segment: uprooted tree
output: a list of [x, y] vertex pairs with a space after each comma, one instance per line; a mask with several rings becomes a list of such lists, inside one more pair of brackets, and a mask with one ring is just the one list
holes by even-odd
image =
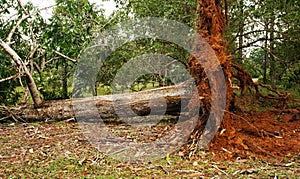
[[[197, 140], [202, 136], [208, 137], [204, 135], [201, 135], [205, 125], [210, 116], [212, 110], [218, 110], [229, 111], [234, 104], [233, 92], [231, 88], [232, 77], [236, 77], [240, 85], [243, 90], [253, 87], [259, 95], [258, 84], [253, 82], [250, 75], [241, 67], [233, 64], [229, 56], [226, 52], [226, 43], [223, 37], [226, 24], [226, 12], [223, 12], [226, 6], [226, 1], [218, 0], [199, 0], [197, 8], [197, 20], [196, 25], [197, 31], [207, 42], [213, 50], [222, 69], [218, 68], [218, 65], [209, 59], [204, 59], [204, 63], [198, 63], [203, 60], [201, 54], [201, 49], [204, 43], [200, 41], [196, 43], [194, 53], [191, 54], [188, 64], [189, 70], [196, 82], [198, 93], [196, 98], [201, 99], [199, 104], [199, 100], [194, 101], [190, 101], [187, 107], [191, 110], [200, 106], [201, 116], [197, 119], [198, 123], [194, 131], [192, 139]], [[42, 102], [38, 94], [37, 88], [32, 77], [25, 64], [15, 51], [10, 46], [9, 41], [5, 42], [0, 39], [0, 44], [2, 48], [13, 59], [24, 76], [28, 87], [35, 105], [29, 105], [9, 108], [3, 107], [6, 117], [11, 117], [19, 121], [24, 121], [37, 120], [41, 121], [49, 119], [56, 120], [63, 120], [73, 118], [75, 113], [72, 110], [72, 100], [66, 100]], [[181, 105], [179, 97], [185, 94], [185, 91], [174, 90], [179, 86], [173, 86], [169, 87], [148, 91], [139, 92], [131, 94], [133, 99], [137, 99], [129, 104], [139, 115], [145, 115], [149, 113], [147, 104], [150, 100], [155, 98], [163, 93], [168, 105], [168, 113], [172, 114], [179, 110]], [[114, 110], [111, 103], [112, 99], [125, 98], [121, 94], [108, 97], [98, 97], [85, 100], [94, 100], [103, 118], [106, 119], [115, 117]], [[225, 99], [224, 109], [219, 109], [222, 104], [216, 109], [212, 105], [212, 99], [217, 98]], [[221, 76], [215, 76], [212, 81], [208, 79], [208, 74], [213, 75], [220, 75], [220, 69], [225, 77], [225, 84], [224, 89], [215, 89], [218, 85], [223, 83]], [[210, 117], [214, 118], [212, 125], [217, 129], [221, 122], [223, 115], [217, 113]], [[288, 94], [284, 94], [276, 92], [278, 96], [285, 99], [289, 98]], [[72, 61], [72, 59], [60, 53], [59, 56]], [[11, 32], [14, 33], [14, 29], [19, 25], [17, 23]], [[229, 114], [225, 112], [225, 119]], [[24, 21], [26, 16], [19, 21]], [[155, 107], [159, 111], [159, 105]], [[32, 50], [36, 50], [34, 47]], [[88, 113], [83, 115], [89, 115]]]
[[[202, 133], [198, 131], [203, 131], [205, 125], [210, 114], [211, 110], [219, 110], [217, 109], [211, 109], [211, 105], [212, 99], [216, 97], [211, 95], [213, 90], [219, 91], [213, 95], [215, 95], [226, 100], [225, 109], [221, 110], [229, 110], [231, 99], [232, 101], [231, 78], [232, 74], [231, 67], [231, 61], [226, 52], [225, 46], [225, 42], [223, 39], [223, 33], [225, 28], [226, 22], [226, 18], [225, 14], [223, 10], [223, 1], [219, 0], [205, 1], [207, 0], [199, 0], [197, 10], [198, 19], [196, 24], [198, 33], [204, 38], [214, 51], [224, 72], [226, 83], [226, 89], [222, 90], [226, 93], [220, 93], [221, 90], [215, 89], [218, 85], [222, 85], [221, 77], [216, 77], [214, 81], [208, 80], [207, 75], [207, 71], [205, 71], [203, 66], [199, 62], [199, 57], [192, 55], [189, 61], [189, 68], [191, 73], [196, 80], [198, 86], [197, 87], [199, 95], [204, 97], [205, 100], [201, 100], [201, 104], [202, 110], [200, 111], [204, 114], [198, 119], [198, 125], [196, 126], [195, 133], [197, 134], [195, 138], [193, 138], [197, 140]], [[208, 58], [208, 66], [210, 66], [208, 73], [217, 74], [216, 71], [221, 69], [212, 67], [218, 65], [210, 62]], [[222, 118], [217, 118], [220, 116], [214, 116], [214, 120], [212, 125], [217, 129], [221, 122]], [[201, 49], [202, 44], [198, 43], [195, 48], [196, 52]], [[189, 105], [192, 107], [195, 105], [191, 104]], [[222, 103], [217, 105], [222, 106]]]

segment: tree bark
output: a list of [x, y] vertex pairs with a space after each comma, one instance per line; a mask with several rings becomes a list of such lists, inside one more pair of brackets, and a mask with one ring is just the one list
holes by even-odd
[[[83, 117], [87, 119], [95, 117], [95, 109], [96, 111], [104, 121], [112, 121], [119, 120], [116, 111], [123, 108], [125, 109], [129, 106], [134, 113], [125, 113], [126, 117], [133, 117], [137, 115], [142, 116], [148, 115], [151, 111], [151, 115], [163, 114], [178, 115], [181, 110], [186, 107], [191, 97], [190, 92], [191, 94], [192, 86], [188, 80], [187, 82], [177, 85], [148, 90], [126, 94], [119, 94], [100, 96], [85, 98], [77, 98], [64, 100], [50, 101], [44, 102], [42, 106], [35, 109], [33, 105], [29, 105], [11, 108], [7, 114], [13, 116], [19, 120], [28, 122], [54, 120], [59, 121], [72, 118]], [[149, 101], [152, 101], [150, 109], [149, 105]], [[167, 105], [166, 109], [162, 106]]]
[[[231, 64], [231, 60], [226, 53], [226, 45], [223, 39], [223, 34], [226, 24], [226, 18], [223, 9], [221, 0], [198, 0], [197, 15], [198, 18], [196, 27], [198, 32], [206, 41], [211, 47], [215, 53], [221, 66], [224, 73], [226, 85], [226, 94], [216, 94], [212, 97], [212, 91], [217, 89], [211, 89], [211, 86], [215, 87], [222, 82], [218, 81], [221, 77], [215, 77], [213, 82], [212, 80], [209, 81], [205, 70], [203, 66], [199, 63], [199, 59], [204, 59], [201, 55], [203, 53], [202, 48], [202, 43], [204, 42], [199, 41], [196, 45], [195, 53], [201, 54], [197, 56], [192, 54], [189, 61], [189, 70], [192, 75], [196, 80], [198, 92], [199, 95], [205, 98], [200, 102], [201, 110], [204, 114], [199, 117], [197, 126], [194, 132], [198, 135], [201, 135], [206, 124], [206, 122], [209, 117], [211, 110], [212, 99], [217, 96], [226, 100], [226, 106], [224, 110], [229, 110], [230, 103], [232, 99], [232, 93], [230, 80], [232, 75]], [[214, 76], [219, 69], [215, 68], [216, 64], [208, 58], [205, 63], [205, 68], [211, 68], [207, 71]], [[222, 118], [220, 119], [216, 115], [214, 121], [215, 129], [219, 128]], [[194, 104], [190, 104], [190, 107], [197, 107], [200, 105]], [[223, 117], [227, 118], [227, 115]], [[212, 133], [215, 131], [209, 131]], [[203, 136], [199, 137], [203, 139]]]
[[3, 49], [13, 60], [17, 65], [19, 70], [25, 74], [25, 80], [33, 100], [35, 107], [39, 107], [43, 102], [41, 98], [40, 97], [39, 92], [32, 76], [30, 72], [22, 60], [16, 52], [6, 43], [1, 39], [0, 40], [0, 45]]
[[[244, 21], [242, 21], [241, 23], [240, 21], [239, 28], [239, 34], [238, 47], [239, 47], [238, 54], [238, 63], [241, 64], [242, 64], [243, 54], [243, 50], [242, 46], [243, 48], [244, 32]], [[241, 0], [239, 4], [240, 8], [240, 16], [244, 18], [244, 8], [243, 10], [244, 4], [243, 0]]]
[[276, 65], [275, 59], [273, 53], [275, 48], [274, 37], [275, 37], [274, 30], [274, 20], [276, 19], [272, 19], [270, 24], [270, 28], [272, 31], [270, 33], [270, 77], [271, 85], [273, 89], [276, 89], [276, 67], [275, 63]]
[[[267, 84], [267, 76], [268, 60], [268, 52], [265, 50], [264, 50], [264, 54], [263, 69], [263, 83], [266, 84]], [[268, 33], [269, 29], [268, 26], [268, 22], [265, 22], [265, 38], [266, 38], [264, 42], [264, 49], [267, 49], [268, 49]]]
[[68, 66], [67, 62], [64, 58], [63, 62], [62, 77], [62, 98], [65, 99], [69, 98], [68, 95], [68, 70], [67, 71]]

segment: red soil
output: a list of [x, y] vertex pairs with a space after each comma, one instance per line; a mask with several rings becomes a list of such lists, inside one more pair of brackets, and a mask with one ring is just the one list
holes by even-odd
[[220, 160], [242, 158], [246, 158], [250, 156], [257, 158], [261, 158], [273, 160], [281, 160], [285, 157], [294, 156], [300, 156], [300, 119], [296, 118], [294, 120], [292, 116], [300, 112], [297, 110], [290, 110], [283, 113], [278, 112], [280, 111], [256, 111], [249, 114], [240, 114], [238, 115], [232, 114], [230, 119], [223, 121], [222, 127], [214, 139], [210, 144], [210, 150], [215, 154], [215, 158]]

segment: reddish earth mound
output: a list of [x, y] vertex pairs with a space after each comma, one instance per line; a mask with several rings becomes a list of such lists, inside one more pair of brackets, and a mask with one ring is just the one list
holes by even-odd
[[298, 117], [300, 111], [294, 110], [290, 110], [284, 113], [276, 111], [256, 111], [249, 114], [231, 114], [231, 118], [223, 121], [222, 127], [210, 145], [210, 149], [215, 155], [216, 159], [224, 160], [227, 159], [246, 158], [250, 156], [273, 160], [281, 160], [285, 157], [290, 156], [300, 156], [300, 120]]

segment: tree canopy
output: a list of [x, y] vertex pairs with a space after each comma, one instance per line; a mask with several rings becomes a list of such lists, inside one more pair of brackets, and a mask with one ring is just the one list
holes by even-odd
[[[196, 0], [179, 1], [175, 0], [165, 1], [138, 1], [134, 0], [126, 1], [116, 1], [118, 8], [110, 17], [104, 18], [104, 9], [98, 8], [87, 0], [76, 1], [72, 0], [63, 1], [57, 0], [52, 18], [42, 19], [41, 10], [29, 3], [23, 5], [21, 1], [1, 0], [0, 11], [0, 37], [1, 41], [0, 88], [0, 104], [11, 105], [30, 100], [27, 94], [31, 94], [32, 101], [40, 104], [40, 100], [47, 100], [69, 98], [70, 94], [74, 68], [82, 53], [94, 37], [94, 31], [102, 31], [114, 25], [118, 22], [128, 19], [151, 16], [162, 17], [181, 22], [196, 29], [196, 20], [199, 13], [198, 4]], [[227, 53], [232, 55], [233, 62], [242, 66], [249, 71], [253, 78], [257, 78], [262, 82], [275, 88], [286, 89], [299, 89], [300, 63], [299, 59], [300, 35], [299, 19], [300, 5], [299, 0], [289, 1], [227, 0], [227, 8], [223, 9], [228, 17], [224, 37], [227, 41]], [[180, 61], [183, 65], [188, 66], [189, 54], [177, 45], [162, 41], [150, 39], [145, 39], [137, 41], [133, 41], [116, 50], [105, 63], [99, 73], [97, 82], [106, 85], [110, 85], [118, 69], [130, 59], [140, 54], [152, 52], [165, 54]], [[149, 75], [140, 78], [149, 81], [155, 81], [161, 84], [166, 80], [163, 76]], [[18, 56], [13, 57], [8, 51], [13, 50]], [[36, 89], [31, 87], [36, 85]]]

